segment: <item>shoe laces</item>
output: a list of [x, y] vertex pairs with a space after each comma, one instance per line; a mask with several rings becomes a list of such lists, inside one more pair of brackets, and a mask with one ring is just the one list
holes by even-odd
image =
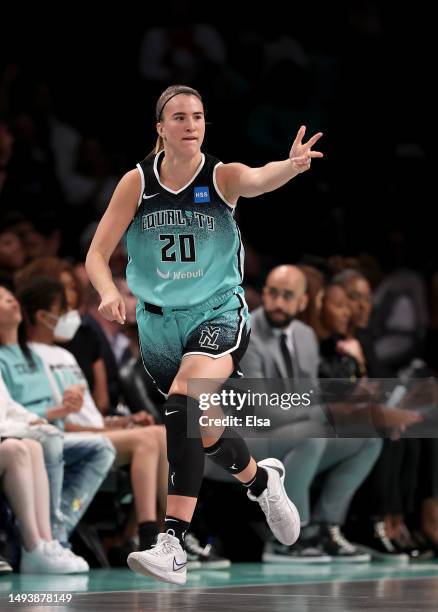
[[45, 541], [44, 544], [44, 551], [49, 554], [53, 557], [64, 557], [65, 555], [65, 550], [60, 543], [56, 540], [49, 541], [51, 542]]
[[157, 556], [167, 555], [173, 552], [178, 548], [176, 544], [172, 542], [169, 535], [164, 533], [165, 534], [159, 534], [158, 538], [156, 543], [150, 551], [150, 554]]
[[69, 548], [65, 548], [60, 545], [63, 549], [62, 554], [67, 558], [73, 561], [75, 561], [79, 559], [81, 560], [83, 560], [71, 550]]
[[52, 540], [49, 544], [51, 545], [51, 550], [55, 551], [56, 556], [59, 556], [68, 560], [71, 562], [78, 562], [76, 561], [86, 562], [83, 558], [77, 555], [68, 547], [64, 547], [60, 542], [56, 540]]
[[332, 541], [347, 552], [350, 553], [355, 553], [356, 549], [345, 537], [340, 530], [339, 526], [332, 526], [328, 528], [329, 535]]
[[280, 495], [273, 495], [269, 496], [265, 491], [259, 499], [259, 503], [266, 516], [268, 522], [272, 522], [273, 523], [281, 521], [283, 517], [283, 510], [282, 505], [277, 503], [280, 501], [281, 497]]
[[391, 552], [395, 552], [395, 549], [388, 536], [386, 532], [386, 530], [385, 525], [383, 521], [378, 521], [380, 522], [375, 523], [375, 530], [376, 534], [380, 539], [386, 548]]

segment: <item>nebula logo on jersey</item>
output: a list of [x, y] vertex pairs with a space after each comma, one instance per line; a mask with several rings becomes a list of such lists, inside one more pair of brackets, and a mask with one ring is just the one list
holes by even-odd
[[179, 272], [173, 272], [173, 280], [196, 278], [202, 277], [204, 274], [204, 270], [201, 268], [195, 271]]
[[209, 186], [201, 186], [199, 187], [195, 187], [194, 190], [194, 202], [197, 203], [206, 203], [210, 202]]
[[186, 279], [199, 278], [204, 276], [204, 271], [202, 267], [197, 270], [193, 271], [173, 271], [171, 276], [171, 271], [164, 272], [157, 267], [156, 272], [159, 277], [165, 280], [182, 280]]

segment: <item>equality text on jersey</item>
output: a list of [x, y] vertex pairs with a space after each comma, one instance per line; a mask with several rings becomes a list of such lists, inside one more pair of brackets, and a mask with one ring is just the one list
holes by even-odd
[[202, 212], [183, 211], [178, 209], [176, 210], [163, 210], [152, 212], [142, 216], [142, 230], [145, 231], [159, 227], [172, 226], [198, 227], [202, 229], [206, 229], [213, 232], [215, 228], [215, 218]]

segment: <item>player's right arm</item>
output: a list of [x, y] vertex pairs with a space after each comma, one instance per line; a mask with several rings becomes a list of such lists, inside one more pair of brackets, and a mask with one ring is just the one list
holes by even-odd
[[126, 317], [126, 311], [123, 299], [113, 281], [111, 271], [109, 267], [109, 260], [113, 252], [133, 218], [136, 212], [139, 198], [141, 194], [141, 180], [139, 171], [135, 169], [130, 171], [123, 176], [116, 188], [106, 211], [99, 224], [88, 252], [86, 260], [86, 270], [91, 282], [101, 297], [101, 303], [99, 307], [99, 311], [105, 319], [123, 324]]

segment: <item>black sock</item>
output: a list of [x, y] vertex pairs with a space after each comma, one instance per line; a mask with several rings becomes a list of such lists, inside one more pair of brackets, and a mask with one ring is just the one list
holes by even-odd
[[155, 542], [157, 536], [159, 531], [158, 529], [158, 525], [156, 521], [146, 521], [138, 524], [138, 530], [139, 542], [140, 550], [146, 550], [150, 549]]
[[245, 487], [249, 488], [250, 493], [258, 498], [267, 487], [268, 477], [268, 473], [264, 468], [257, 465], [257, 470], [255, 475], [253, 479], [246, 483], [242, 483]]
[[184, 541], [186, 533], [190, 527], [190, 523], [177, 518], [172, 516], [166, 516], [165, 521], [164, 532], [168, 533], [173, 536], [179, 539], [182, 547], [184, 548]]

